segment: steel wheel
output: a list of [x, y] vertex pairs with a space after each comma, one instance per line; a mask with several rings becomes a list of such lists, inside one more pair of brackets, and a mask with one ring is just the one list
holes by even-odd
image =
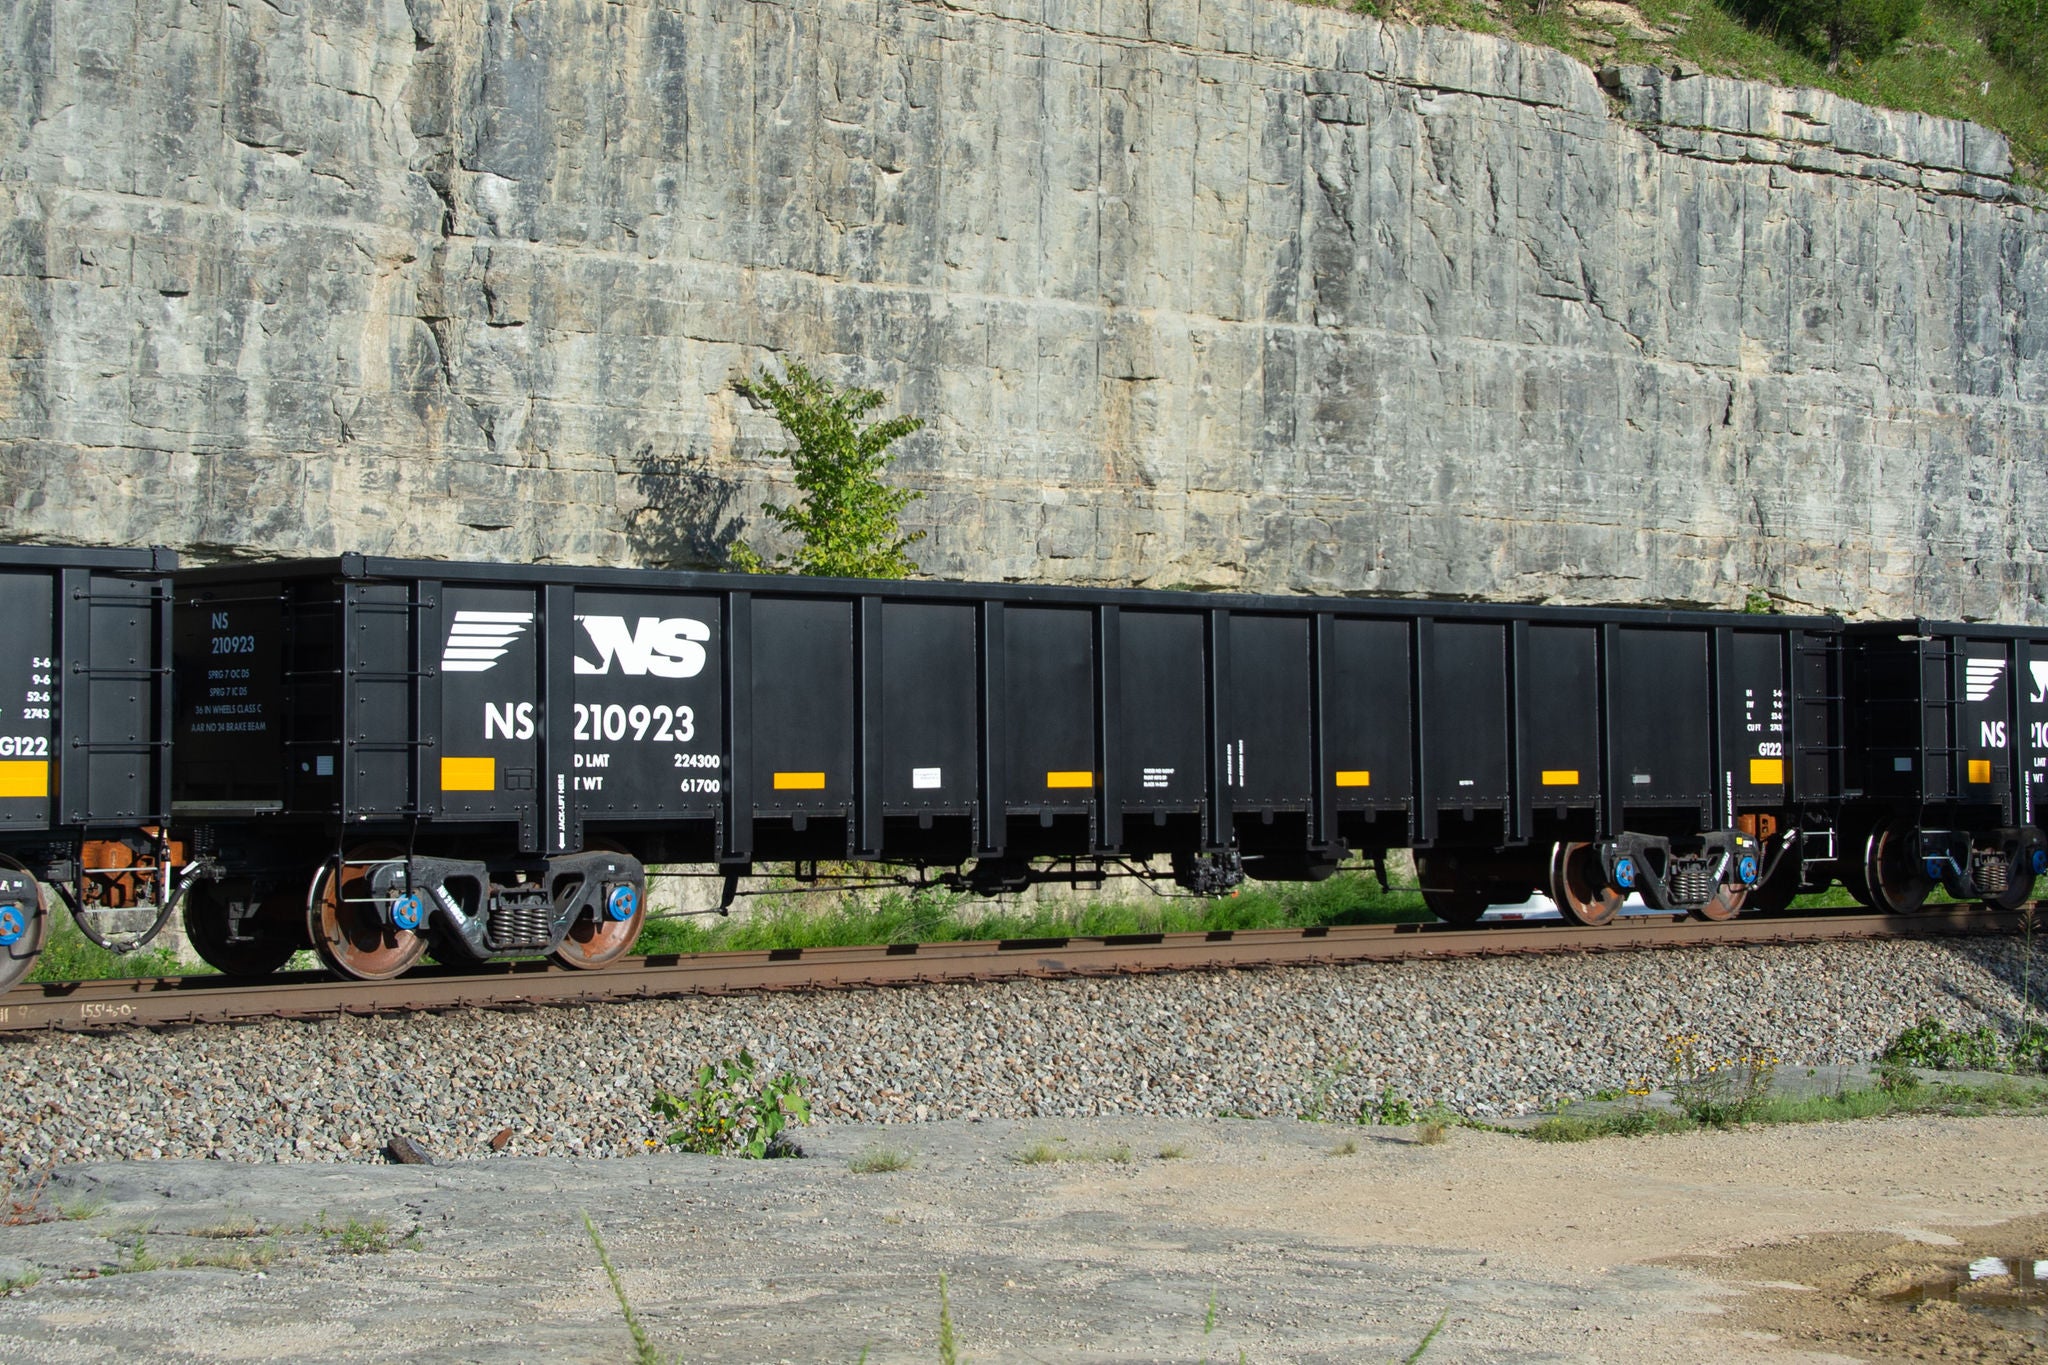
[[1711, 922], [1719, 922], [1734, 919], [1741, 911], [1749, 893], [1747, 888], [1724, 885], [1718, 887], [1713, 896], [1703, 904], [1693, 907], [1690, 912], [1694, 917]]
[[2028, 837], [2022, 839], [2009, 864], [2008, 883], [2006, 890], [1985, 899], [1998, 909], [2009, 911], [2016, 910], [2031, 900], [2037, 875], [2036, 860], [2042, 856], [2043, 846], [2039, 833], [2030, 831]]
[[1609, 884], [1593, 844], [1582, 842], [1559, 842], [1553, 846], [1550, 864], [1548, 893], [1566, 919], [1587, 926], [1601, 926], [1614, 920], [1626, 897], [1624, 893]]
[[[228, 976], [257, 977], [275, 973], [302, 945], [291, 939], [266, 930], [277, 923], [280, 895], [276, 892], [266, 899], [254, 921], [258, 936], [240, 940], [230, 939], [229, 899], [222, 883], [201, 880], [191, 884], [184, 897], [182, 920], [188, 943], [202, 960]], [[291, 897], [287, 891], [282, 898], [288, 902]]]
[[[605, 967], [629, 950], [640, 934], [645, 918], [644, 882], [640, 887], [622, 886], [614, 888], [610, 895], [617, 896], [622, 890], [631, 893], [630, 910], [625, 919], [614, 919], [604, 908], [580, 916], [556, 950], [549, 955], [551, 961], [567, 968], [589, 970]], [[604, 843], [593, 843], [589, 851], [626, 852], [616, 846]]]
[[0, 945], [0, 995], [29, 974], [35, 963], [45, 936], [48, 918], [39, 883], [22, 865], [9, 858], [0, 855], [0, 868], [27, 878], [29, 897], [26, 902], [9, 900], [0, 904], [0, 936], [12, 940]]
[[308, 895], [306, 916], [309, 939], [323, 962], [338, 975], [363, 980], [384, 980], [396, 977], [415, 964], [425, 952], [428, 940], [422, 931], [399, 929], [385, 924], [370, 900], [372, 893], [369, 876], [373, 869], [365, 864], [405, 857], [405, 850], [392, 843], [372, 843], [345, 851], [342, 868], [330, 859], [315, 873]]
[[[1799, 892], [1800, 884], [1797, 858], [1790, 849], [1772, 851], [1777, 860], [1775, 869], [1767, 879], [1749, 891], [1743, 907], [1752, 913], [1778, 913], [1786, 910]], [[1766, 866], [1770, 866], [1770, 855], [1764, 858]]]
[[1490, 905], [1486, 887], [1459, 877], [1458, 862], [1455, 855], [1416, 853], [1414, 861], [1425, 904], [1438, 918], [1453, 925], [1470, 926], [1478, 922]]
[[1891, 914], [1912, 914], [1920, 911], [1937, 883], [1927, 875], [1912, 850], [1915, 830], [1905, 821], [1895, 821], [1875, 829], [1868, 838], [1863, 861], [1864, 878], [1869, 890], [1872, 909]]

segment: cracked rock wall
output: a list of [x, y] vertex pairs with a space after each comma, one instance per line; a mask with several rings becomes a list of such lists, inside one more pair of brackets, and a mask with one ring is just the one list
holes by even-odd
[[940, 576], [1269, 590], [1729, 604], [1754, 585], [1815, 608], [2047, 620], [2048, 215], [2011, 185], [2003, 140], [1974, 127], [1717, 79], [1589, 69], [1553, 52], [1268, 0], [138, 0], [122, 5], [0, 0], [0, 467], [10, 539], [171, 544], [201, 557], [365, 552], [581, 562], [709, 564], [776, 485], [776, 427], [730, 384], [780, 351], [884, 389], [930, 424], [903, 447], [925, 567]]

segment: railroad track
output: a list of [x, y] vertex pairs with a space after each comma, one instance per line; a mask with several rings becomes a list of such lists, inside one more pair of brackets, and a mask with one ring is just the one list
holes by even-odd
[[1548, 924], [1463, 930], [1438, 924], [1345, 926], [731, 952], [628, 959], [602, 972], [578, 972], [539, 961], [496, 964], [470, 971], [423, 970], [386, 983], [338, 981], [321, 974], [297, 973], [240, 983], [212, 976], [19, 985], [0, 999], [0, 1033], [42, 1029], [77, 1031], [456, 1009], [570, 1005], [768, 990], [834, 989], [1421, 959], [1879, 939], [2006, 935], [2017, 932], [2031, 909], [2011, 912], [1974, 908], [1906, 917], [1866, 913], [1802, 914], [1698, 924], [1670, 916], [1637, 916], [1598, 928]]

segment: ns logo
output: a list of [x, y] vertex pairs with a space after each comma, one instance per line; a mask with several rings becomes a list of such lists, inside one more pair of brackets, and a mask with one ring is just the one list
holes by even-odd
[[573, 669], [579, 675], [609, 674], [615, 662], [621, 674], [679, 679], [696, 677], [708, 662], [705, 646], [711, 635], [707, 624], [693, 619], [641, 617], [629, 627], [626, 617], [578, 614], [577, 618], [598, 658], [593, 662], [578, 652]]

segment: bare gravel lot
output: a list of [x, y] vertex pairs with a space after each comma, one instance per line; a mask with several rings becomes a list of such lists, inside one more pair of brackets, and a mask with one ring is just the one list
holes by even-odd
[[[505, 1158], [437, 1166], [144, 1160], [65, 1167], [40, 1195], [53, 1221], [0, 1228], [0, 1279], [42, 1278], [0, 1301], [0, 1357], [13, 1361], [278, 1359], [452, 1361], [629, 1361], [633, 1346], [581, 1221], [589, 1212], [655, 1344], [692, 1361], [936, 1360], [943, 1272], [961, 1356], [975, 1360], [1400, 1361], [1448, 1314], [1425, 1361], [1648, 1360], [2039, 1359], [2039, 1304], [1997, 1317], [1937, 1301], [1943, 1332], [1886, 1333], [1930, 1312], [1844, 1274], [1849, 1257], [1890, 1258], [1885, 1275], [1956, 1272], [1987, 1245], [2030, 1256], [2048, 1223], [2011, 1223], [2048, 1212], [2048, 1118], [1913, 1119], [1546, 1146], [1505, 1134], [1456, 1128], [1441, 1146], [1416, 1143], [1413, 1130], [1228, 1119], [1053, 1118], [813, 1127], [805, 1160], [759, 1162], [664, 1154], [629, 1159]], [[860, 1174], [855, 1160], [881, 1146], [910, 1156], [906, 1170]], [[248, 1268], [176, 1264], [239, 1258]], [[66, 1278], [156, 1262], [164, 1268]], [[1039, 1146], [1060, 1160], [1018, 1161]]]

